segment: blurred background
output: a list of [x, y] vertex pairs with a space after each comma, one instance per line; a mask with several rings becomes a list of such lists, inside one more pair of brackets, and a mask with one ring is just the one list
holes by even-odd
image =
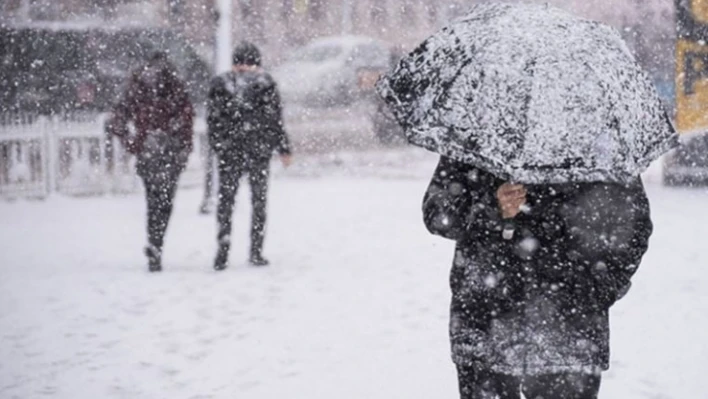
[[[475, 1], [365, 0], [7, 0], [0, 2], [0, 105], [0, 194], [15, 196], [44, 196], [54, 191], [87, 193], [136, 190], [129, 157], [103, 133], [103, 120], [120, 94], [129, 72], [156, 49], [166, 50], [189, 85], [189, 91], [198, 109], [198, 151], [190, 161], [191, 177], [185, 176], [182, 184], [199, 184], [206, 151], [203, 117], [205, 95], [210, 77], [229, 68], [231, 47], [237, 40], [250, 40], [264, 52], [265, 64], [278, 81], [285, 102], [286, 122], [298, 153], [323, 153], [344, 149], [359, 150], [401, 144], [402, 132], [372, 91], [377, 78], [414, 46], [450, 20], [460, 15]], [[547, 3], [611, 24], [619, 30], [651, 76], [668, 108], [674, 109], [674, 38], [675, 14], [673, 2], [666, 0], [553, 0]], [[107, 170], [111, 176], [110, 184], [100, 178]]]
[[[448, 340], [449, 268], [454, 242], [431, 237], [421, 221], [420, 202], [438, 160], [436, 155], [407, 145], [399, 128], [373, 91], [376, 80], [409, 50], [478, 1], [421, 0], [0, 0], [0, 398], [123, 398], [457, 398]], [[655, 85], [686, 144], [651, 167], [643, 177], [651, 202], [655, 233], [629, 296], [612, 309], [612, 367], [603, 378], [602, 398], [619, 399], [706, 398], [708, 349], [705, 338], [708, 309], [708, 253], [703, 250], [708, 224], [702, 222], [708, 192], [691, 186], [708, 182], [708, 9], [706, 0], [538, 0], [614, 26], [623, 36]], [[284, 99], [285, 124], [294, 150], [294, 164], [286, 170], [274, 163], [267, 249], [274, 266], [257, 271], [239, 264], [217, 278], [211, 269], [216, 243], [215, 218], [200, 213], [209, 161], [204, 114], [206, 90], [213, 75], [229, 68], [232, 47], [240, 40], [251, 40], [263, 50], [265, 68], [275, 76]], [[194, 149], [181, 179], [165, 249], [165, 274], [149, 277], [144, 267], [144, 200], [133, 157], [105, 129], [106, 117], [122, 92], [130, 72], [156, 50], [166, 51], [182, 76], [197, 107]], [[234, 223], [234, 261], [246, 258], [249, 191], [241, 188]]]
[[[214, 44], [216, 15], [222, 7], [230, 7], [232, 28], [230, 32], [232, 38], [251, 40], [264, 48], [271, 64], [277, 64], [290, 52], [315, 38], [346, 34], [367, 35], [384, 41], [392, 47], [409, 48], [422, 40], [435, 29], [461, 13], [476, 1], [440, 0], [435, 2], [415, 0], [267, 0], [155, 0], [7, 0], [2, 3], [2, 22], [13, 24], [68, 21], [82, 22], [101, 21], [102, 26], [147, 25], [172, 29], [180, 33], [207, 58]], [[641, 60], [649, 69], [658, 74], [666, 74], [671, 68], [674, 16], [673, 2], [664, 0], [551, 0], [545, 2], [569, 10], [580, 15], [606, 22], [620, 29]]]

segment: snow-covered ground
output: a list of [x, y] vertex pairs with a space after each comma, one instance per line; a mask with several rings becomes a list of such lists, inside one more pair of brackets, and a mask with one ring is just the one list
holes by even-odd
[[[421, 221], [420, 202], [435, 160], [413, 151], [389, 151], [359, 156], [348, 154], [305, 160], [288, 172], [276, 171], [272, 185], [267, 253], [274, 265], [262, 270], [245, 266], [248, 211], [246, 190], [239, 194], [231, 268], [222, 273], [212, 272], [216, 228], [214, 218], [197, 215], [200, 190], [180, 190], [167, 239], [164, 273], [148, 275], [141, 249], [145, 239], [143, 197], [71, 198], [56, 196], [44, 201], [0, 202], [0, 398], [236, 398], [243, 399], [304, 398], [311, 399], [456, 398], [456, 376], [448, 355], [447, 324], [448, 291], [447, 278], [454, 243], [428, 235]], [[656, 230], [650, 248], [629, 295], [612, 310], [612, 369], [604, 376], [602, 399], [708, 398], [708, 271], [706, 191], [695, 189], [674, 189], [648, 183]]]

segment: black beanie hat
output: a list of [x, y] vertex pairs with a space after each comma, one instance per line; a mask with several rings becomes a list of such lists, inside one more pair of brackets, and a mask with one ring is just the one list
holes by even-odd
[[249, 42], [243, 41], [236, 46], [233, 52], [232, 60], [234, 65], [242, 65], [261, 66], [261, 56], [260, 52], [257, 47], [253, 44]]

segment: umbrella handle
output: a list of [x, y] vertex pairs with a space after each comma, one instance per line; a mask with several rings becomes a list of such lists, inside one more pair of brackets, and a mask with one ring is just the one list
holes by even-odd
[[516, 224], [513, 218], [508, 218], [503, 220], [502, 236], [504, 240], [509, 240], [513, 239], [516, 228]]

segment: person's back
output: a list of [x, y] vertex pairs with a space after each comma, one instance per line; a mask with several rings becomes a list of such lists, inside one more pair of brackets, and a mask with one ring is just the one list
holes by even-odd
[[[109, 124], [109, 128], [113, 134], [121, 138], [129, 151], [134, 154], [140, 154], [144, 149], [145, 142], [151, 134], [160, 132], [172, 137], [190, 149], [192, 145], [193, 125], [193, 107], [186, 91], [185, 83], [176, 76], [176, 69], [167, 59], [165, 54], [158, 52], [145, 65], [138, 68], [131, 74], [124, 94], [113, 110], [113, 116]], [[127, 123], [134, 123], [136, 133], [135, 137], [128, 137]]]
[[[113, 116], [107, 124], [107, 131], [120, 138], [125, 148], [137, 158], [137, 171], [145, 186], [148, 212], [148, 244], [145, 249], [149, 262], [149, 271], [158, 271], [162, 270], [161, 255], [165, 232], [171, 215], [177, 182], [192, 149], [193, 123], [193, 107], [186, 92], [184, 83], [177, 77], [175, 67], [168, 61], [166, 53], [156, 52], [147, 64], [137, 69], [131, 76], [124, 94], [114, 109]], [[130, 136], [128, 126], [129, 122], [135, 126], [135, 136]]]
[[217, 216], [219, 226], [218, 239], [218, 250], [214, 266], [216, 270], [226, 269], [230, 245], [231, 223], [235, 198], [241, 177], [248, 175], [252, 193], [253, 214], [252, 218], [250, 262], [254, 265], [263, 266], [269, 263], [262, 255], [266, 217], [266, 205], [270, 160], [274, 152], [278, 152], [285, 166], [290, 164], [290, 148], [283, 124], [281, 102], [275, 82], [261, 67], [260, 51], [251, 43], [242, 43], [234, 50], [232, 70], [215, 78], [212, 82], [209, 93], [207, 122], [210, 146], [218, 158], [219, 180], [219, 200]]

